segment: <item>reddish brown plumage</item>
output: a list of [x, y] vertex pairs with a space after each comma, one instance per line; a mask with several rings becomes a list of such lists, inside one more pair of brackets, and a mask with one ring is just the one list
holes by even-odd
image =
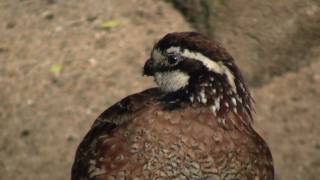
[[[238, 69], [234, 63], [232, 57], [215, 44], [211, 44], [196, 33], [177, 33], [176, 37], [170, 34], [169, 42], [182, 43], [200, 51], [206, 47], [217, 48], [209, 50], [213, 59], [216, 51], [220, 53], [218, 61], [222, 61], [235, 77], [235, 89], [228, 83], [226, 75], [213, 72], [201, 67], [196, 71], [189, 74], [191, 77], [187, 86], [175, 92], [165, 93], [156, 87], [127, 97], [114, 105], [101, 114], [94, 123], [78, 148], [72, 170], [72, 180], [91, 179], [99, 180], [114, 179], [208, 179], [216, 180], [223, 179], [274, 180], [274, 173], [271, 154], [265, 142], [254, 130], [251, 125], [251, 97]], [[165, 47], [167, 42], [163, 40], [154, 48]], [[200, 63], [195, 60], [185, 58], [184, 63]], [[170, 69], [179, 68], [183, 70], [189, 71], [178, 66]], [[148, 68], [149, 64], [145, 69], [152, 74]], [[186, 39], [188, 34], [191, 38]]]
[[176, 110], [164, 110], [164, 104], [158, 100], [162, 96], [158, 89], [151, 89], [128, 97], [116, 104], [100, 115], [87, 135], [79, 146], [72, 172], [72, 179], [102, 179], [132, 179], [136, 178], [143, 179], [152, 179], [161, 177], [167, 179], [194, 179], [214, 177], [224, 179], [263, 179], [268, 180], [273, 179], [273, 171], [271, 155], [265, 143], [253, 129], [250, 125], [244, 123], [232, 113], [228, 114], [224, 123], [213, 117], [212, 111], [208, 108], [202, 107], [193, 107], [186, 104], [181, 104], [181, 108]]

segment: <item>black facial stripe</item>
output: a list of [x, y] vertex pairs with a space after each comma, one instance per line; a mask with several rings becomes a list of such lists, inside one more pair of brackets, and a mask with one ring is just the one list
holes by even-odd
[[160, 67], [159, 67], [155, 70], [158, 72], [166, 72], [170, 71], [179, 70], [179, 67], [175, 66], [162, 66]]
[[177, 68], [184, 72], [185, 72], [191, 75], [193, 74], [196, 75], [195, 73], [202, 73], [206, 71], [208, 71], [206, 67], [199, 61], [195, 59], [191, 59], [189, 58], [183, 57], [183, 59], [177, 66]]

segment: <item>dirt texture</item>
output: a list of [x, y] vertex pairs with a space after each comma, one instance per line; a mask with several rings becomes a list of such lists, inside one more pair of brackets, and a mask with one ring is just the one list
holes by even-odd
[[[172, 3], [156, 0], [92, 0], [82, 1], [70, 0], [66, 1], [52, 0], [0, 0], [0, 169], [0, 179], [32, 180], [36, 179], [61, 180], [70, 178], [70, 170], [76, 147], [94, 120], [103, 110], [120, 99], [128, 95], [154, 85], [151, 79], [142, 77], [142, 67], [149, 54], [154, 42], [168, 32], [207, 28], [208, 26], [193, 26], [174, 7]], [[288, 0], [276, 1], [240, 0], [238, 1], [214, 1], [211, 9], [215, 10], [214, 16], [206, 19], [214, 21], [209, 34], [218, 39], [233, 55], [251, 86], [256, 103], [255, 125], [271, 147], [275, 162], [277, 179], [316, 180], [320, 175], [320, 144], [319, 139], [320, 131], [319, 116], [320, 88], [320, 35], [320, 9], [319, 2], [315, 0]], [[113, 21], [113, 25], [107, 24]]]
[[[54, 179], [69, 179], [71, 165], [76, 147], [96, 117], [111, 104], [123, 97], [151, 86], [152, 79], [142, 78], [142, 67], [155, 41], [168, 32], [190, 29], [188, 23], [184, 21], [183, 17], [168, 4], [160, 1], [115, 1], [111, 0], [105, 1], [43, 1], [2, 1], [0, 6], [1, 30], [0, 46], [3, 50], [0, 54], [0, 97], [1, 101], [0, 106], [0, 179]], [[119, 21], [119, 25], [111, 29], [101, 29], [101, 24], [106, 21], [115, 19]], [[51, 67], [57, 66], [62, 68], [59, 73]]]

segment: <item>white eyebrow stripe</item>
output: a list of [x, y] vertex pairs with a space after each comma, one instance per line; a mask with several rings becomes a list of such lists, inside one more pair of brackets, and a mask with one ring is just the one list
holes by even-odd
[[160, 61], [165, 58], [162, 54], [160, 50], [156, 49], [155, 48], [152, 52], [152, 58], [155, 60]]
[[232, 88], [235, 93], [236, 91], [235, 79], [229, 68], [224, 65], [220, 62], [217, 63], [206, 56], [198, 52], [194, 52], [187, 49], [180, 50], [182, 48], [173, 46], [173, 47], [168, 48], [166, 51], [168, 53], [176, 53], [188, 58], [195, 59], [200, 61], [211, 71], [220, 74], [225, 74], [229, 83]]

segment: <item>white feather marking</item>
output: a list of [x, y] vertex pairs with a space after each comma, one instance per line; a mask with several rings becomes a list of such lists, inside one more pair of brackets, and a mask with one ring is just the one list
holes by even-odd
[[216, 93], [216, 89], [212, 89], [212, 91], [215, 95]]
[[192, 95], [191, 94], [190, 99], [191, 103], [195, 102], [194, 101], [194, 96]]
[[92, 178], [96, 176], [100, 176], [101, 175], [106, 174], [106, 170], [103, 168], [97, 168], [93, 169], [89, 174], [89, 177]]
[[217, 114], [216, 110], [217, 112], [216, 106], [212, 105], [214, 106], [211, 106], [211, 108], [213, 112], [213, 113], [216, 117], [216, 112]]
[[165, 58], [165, 56], [163, 56], [160, 50], [156, 49], [155, 48], [152, 52], [152, 56], [153, 60], [154, 60], [158, 63], [161, 63]]
[[245, 89], [244, 86], [240, 81], [239, 85], [243, 92], [244, 91], [245, 93]]
[[234, 113], [238, 114], [237, 113], [237, 108], [235, 106], [233, 109]]
[[235, 98], [233, 96], [231, 99], [234, 106], [237, 106], [237, 102]]
[[205, 91], [203, 88], [200, 92], [200, 99], [203, 104], [206, 104], [207, 100], [206, 96], [205, 95]]
[[225, 118], [221, 118], [222, 124], [225, 125], [226, 125], [226, 123]]
[[220, 99], [218, 98], [216, 98], [214, 104], [216, 110], [219, 111], [220, 107]]
[[200, 96], [196, 96], [198, 102], [201, 102]]
[[91, 160], [93, 159], [89, 160], [89, 166], [88, 171], [90, 179], [91, 178], [96, 176], [101, 175], [106, 173], [105, 169], [102, 167], [103, 168], [96, 167], [96, 160]]
[[179, 70], [174, 70], [176, 71], [163, 72], [159, 72], [155, 73], [155, 81], [160, 88], [165, 92], [173, 92], [178, 90], [188, 85], [189, 78], [191, 78], [188, 75], [184, 73]]
[[169, 53], [176, 53], [181, 55], [182, 56], [189, 58], [195, 59], [201, 61], [209, 70], [222, 75], [225, 74], [229, 83], [235, 93], [236, 91], [236, 87], [234, 79], [235, 79], [232, 73], [229, 68], [222, 64], [224, 63], [220, 62], [216, 62], [210, 59], [204, 55], [198, 52], [194, 52], [187, 49], [180, 50], [182, 49], [179, 47], [171, 47], [166, 50], [168, 54]]
[[225, 118], [218, 118], [218, 121], [219, 123], [224, 125], [225, 127], [226, 120], [225, 122]]

